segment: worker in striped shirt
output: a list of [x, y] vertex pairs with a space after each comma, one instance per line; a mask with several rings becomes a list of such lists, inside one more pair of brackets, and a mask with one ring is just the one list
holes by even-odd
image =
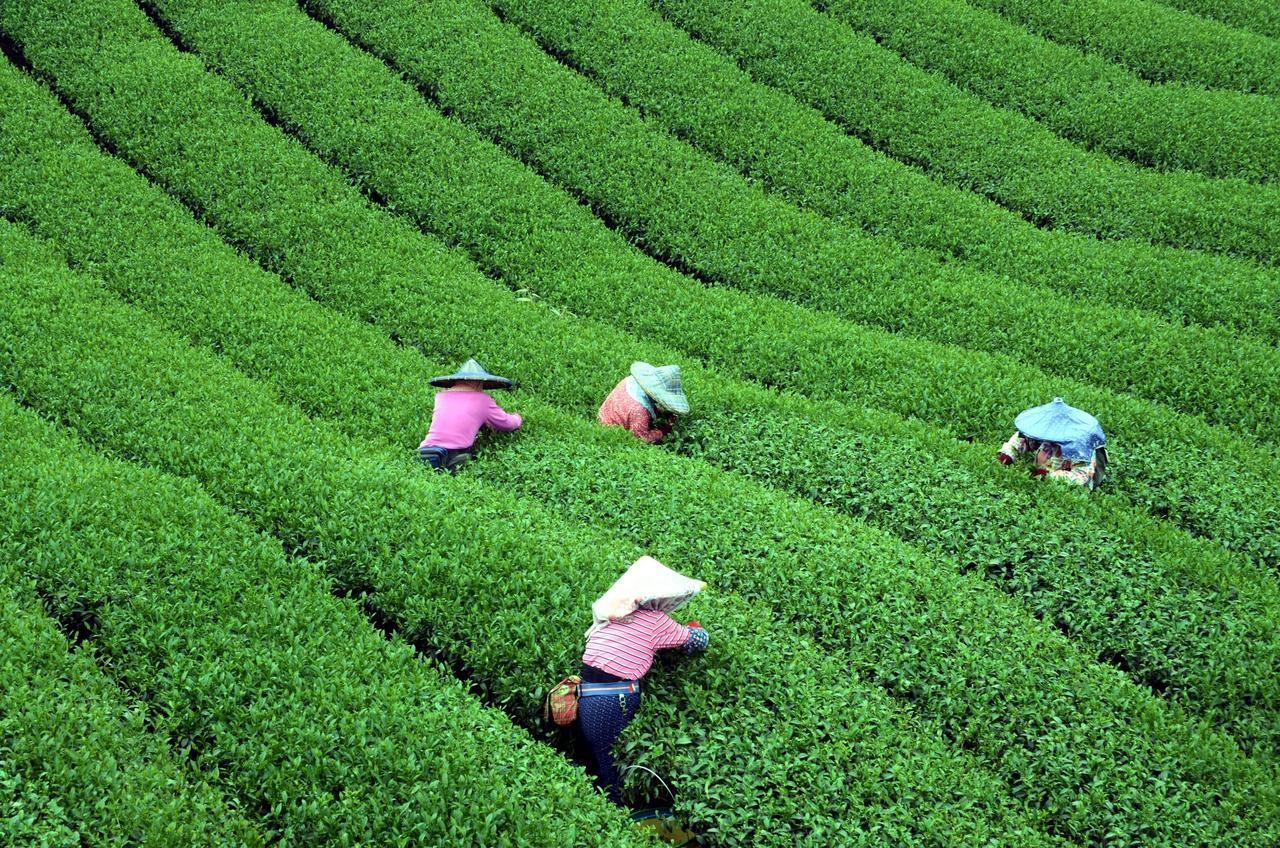
[[[641, 697], [640, 680], [649, 672], [658, 650], [677, 649], [687, 655], [704, 652], [709, 642], [708, 634], [696, 620], [682, 626], [667, 611], [675, 609], [705, 585], [676, 574], [649, 557], [641, 557], [601, 600], [610, 611], [588, 631], [579, 687], [578, 715], [581, 728], [596, 761], [598, 782], [613, 803], [621, 805], [621, 782], [611, 750], [615, 740], [636, 715]], [[633, 595], [637, 574], [671, 576], [678, 582], [667, 582], [669, 588]]]

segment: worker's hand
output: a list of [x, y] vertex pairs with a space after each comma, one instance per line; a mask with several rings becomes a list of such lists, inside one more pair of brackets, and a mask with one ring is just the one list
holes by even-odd
[[1013, 458], [1007, 454], [1003, 452], [997, 452], [997, 459], [1001, 464], [1005, 465], [1009, 465], [1013, 463]]
[[702, 625], [696, 620], [692, 620], [688, 622], [687, 626], [693, 628], [697, 628], [702, 629]]

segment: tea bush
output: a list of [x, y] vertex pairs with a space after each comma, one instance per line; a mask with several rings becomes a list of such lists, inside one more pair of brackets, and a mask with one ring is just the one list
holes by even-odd
[[1269, 0], [1161, 0], [1167, 5], [1222, 22], [1257, 34], [1274, 38], [1280, 38], [1280, 10]]
[[[214, 116], [213, 141], [200, 156], [199, 176], [176, 159], [171, 170], [184, 174], [188, 190], [202, 184], [197, 205], [230, 220], [233, 232], [253, 235], [264, 257], [288, 257], [288, 273], [293, 280], [311, 280], [318, 297], [339, 299], [359, 317], [377, 315], [388, 331], [421, 344], [436, 343], [442, 358], [462, 349], [508, 345], [507, 361], [531, 360], [531, 339], [550, 338], [543, 369], [530, 369], [529, 380], [542, 389], [550, 379], [555, 394], [579, 408], [591, 409], [635, 354], [644, 354], [631, 340], [599, 333], [584, 339], [567, 357], [566, 340], [579, 334], [537, 312], [512, 313], [511, 321], [494, 321], [503, 314], [487, 304], [482, 308], [452, 280], [457, 307], [417, 313], [404, 309], [405, 299], [434, 257], [412, 262], [412, 248], [404, 242], [379, 239], [377, 227], [360, 223], [359, 201], [337, 206], [317, 200], [333, 196], [333, 189], [307, 189], [307, 166], [295, 156], [290, 168], [273, 159], [262, 171], [287, 190], [277, 196], [258, 186], [226, 203], [219, 200], [221, 185], [236, 186], [238, 180], [218, 177], [217, 162], [223, 161], [229, 174], [243, 174], [252, 159], [219, 157], [218, 150], [273, 149], [269, 134], [253, 133], [251, 143], [216, 138], [216, 126], [224, 121], [210, 101], [197, 101], [198, 111], [172, 124], [182, 132], [181, 147], [196, 151], [201, 143], [195, 128], [200, 115]], [[1255, 661], [1262, 638], [1254, 628], [1266, 626], [1275, 596], [1266, 583], [1202, 547], [1188, 545], [1139, 522], [1118, 524], [1097, 507], [1082, 505], [1074, 492], [1026, 486], [1019, 495], [973, 482], [963, 470], [938, 467], [929, 459], [914, 461], [904, 471], [911, 485], [926, 488], [930, 479], [956, 494], [947, 516], [951, 551], [994, 499], [1016, 514], [1030, 509], [1081, 526], [1096, 526], [1101, 538], [1115, 538], [1125, 554], [1096, 564], [1107, 575], [1106, 584], [1125, 603], [1145, 595], [1165, 609], [1166, 634], [1160, 637], [1128, 620], [1112, 624], [1105, 616], [1089, 615], [1075, 634], [1094, 642], [1107, 656], [1120, 657], [1137, 680], [1157, 682], [1174, 697], [1191, 697], [1244, 740], [1271, 739], [1273, 731], [1269, 705], [1276, 695], [1265, 675], [1256, 675], [1234, 658], [1215, 658], [1223, 650], [1237, 656], [1247, 648], [1237, 636], [1211, 635], [1222, 625], [1219, 619], [1188, 618], [1182, 608], [1237, 606], [1236, 595], [1246, 596], [1258, 609], [1231, 615], [1251, 636]], [[700, 382], [710, 394], [709, 405], [724, 411], [700, 438], [702, 444], [728, 438], [734, 468], [775, 485], [781, 479], [736, 450], [744, 444], [766, 453], [776, 441], [759, 437], [759, 423], [733, 411], [770, 409], [778, 421], [809, 419], [811, 408], [745, 386], [735, 387], [708, 376]], [[929, 444], [934, 454], [945, 449], [915, 429], [876, 416], [852, 418], [849, 410], [837, 411], [853, 432], [862, 429], [893, 433], [878, 441], [818, 425], [796, 446], [802, 462], [816, 462], [834, 439], [855, 439], [865, 462], [883, 458], [886, 472], [897, 470], [905, 443]], [[876, 496], [846, 482], [834, 483], [831, 495], [816, 492], [802, 474], [782, 481], [792, 492], [827, 499], [839, 510], [865, 516], [899, 534], [918, 523], [874, 507]], [[153, 279], [162, 280], [177, 256], [192, 256], [190, 271], [169, 272], [200, 277], [209, 260], [182, 245], [167, 245], [148, 232], [126, 248], [103, 246], [94, 251], [93, 263], [119, 263], [111, 257], [135, 257], [155, 246]], [[964, 556], [1004, 556], [1007, 544], [1017, 545], [1022, 560], [1061, 569], [1057, 552], [1043, 552], [1040, 534], [1030, 526], [1014, 531], [1012, 539], [992, 539]], [[1038, 605], [1048, 601], [1102, 611], [1109, 603], [1093, 594], [1098, 587], [1079, 588], [1057, 580], [1052, 586], [1005, 582], [1011, 592], [1035, 591]], [[1209, 671], [1207, 681], [1169, 683], [1172, 668], [1189, 667]], [[910, 515], [936, 515], [927, 499], [913, 499], [896, 507]], [[971, 464], [993, 481], [1008, 477], [984, 454]], [[134, 94], [143, 99], [148, 89], [163, 96], [165, 83], [159, 78]], [[190, 96], [203, 90], [197, 77], [187, 77], [181, 87]], [[352, 240], [326, 245], [325, 232], [349, 233]], [[1238, 581], [1255, 588], [1223, 594], [1223, 581], [1230, 585]], [[442, 296], [426, 290], [408, 302], [426, 303]], [[1066, 542], [1067, 550], [1088, 551], [1087, 539]], [[356, 268], [376, 284], [353, 286]], [[52, 213], [44, 217], [60, 226], [74, 218]], [[558, 363], [574, 361], [581, 370], [565, 374]], [[97, 187], [94, 202], [101, 206], [110, 191]], [[162, 67], [170, 82], [181, 72], [171, 64]], [[1247, 741], [1248, 746], [1270, 752], [1273, 743]], [[246, 212], [265, 201], [264, 214], [253, 218]], [[1170, 593], [1166, 583], [1176, 572], [1179, 589]], [[79, 192], [80, 179], [72, 179], [63, 191]], [[60, 170], [55, 166], [40, 166], [36, 174]], [[116, 206], [147, 205], [128, 198]], [[273, 202], [284, 204], [290, 211], [283, 216]], [[136, 258], [124, 265], [131, 271], [140, 265]], [[100, 185], [106, 181], [99, 177], [83, 182]], [[365, 388], [379, 397], [386, 389]], [[717, 462], [715, 449], [705, 453]]]
[[[427, 474], [414, 462], [347, 443], [326, 426], [315, 424], [204, 350], [191, 349], [142, 313], [101, 295], [93, 281], [55, 265], [47, 248], [0, 221], [4, 282], [0, 296], [0, 377], [25, 404], [74, 429], [94, 446], [199, 481], [215, 500], [276, 537], [293, 557], [323, 565], [338, 591], [363, 598], [383, 622], [448, 662], [490, 701], [528, 722], [538, 710], [538, 697], [557, 672], [575, 666], [591, 602], [638, 551], [556, 517], [546, 508], [468, 479]], [[716, 646], [705, 658], [645, 681], [654, 706], [630, 727], [625, 749], [644, 745], [641, 760], [687, 783], [678, 808], [726, 845], [820, 845], [882, 839], [901, 844], [1059, 845], [1035, 829], [1037, 818], [1001, 782], [944, 742], [932, 724], [912, 718], [885, 693], [801, 637], [782, 631], [769, 609], [715, 594], [691, 605], [695, 614], [715, 622]], [[332, 755], [335, 742], [365, 728], [382, 740], [387, 729], [332, 696], [318, 693], [311, 699], [287, 699], [300, 712], [328, 707], [351, 725], [317, 739], [315, 718], [297, 723], [300, 740], [282, 746], [293, 758]], [[241, 652], [244, 677], [272, 690], [273, 639], [249, 637], [217, 647]], [[370, 661], [354, 653], [351, 670], [339, 672], [300, 659], [308, 680], [342, 691], [371, 675]], [[573, 797], [550, 797], [532, 771], [495, 795], [504, 799], [537, 796], [540, 808], [566, 815]], [[288, 794], [309, 812], [345, 794]], [[296, 575], [267, 584], [262, 597], [303, 590]], [[172, 713], [199, 729], [208, 710], [186, 703]], [[355, 650], [348, 637], [322, 640], [341, 659]], [[186, 536], [183, 523], [167, 523], [178, 544], [200, 544], [202, 535]], [[788, 680], [785, 724], [778, 721], [778, 679]], [[139, 674], [155, 673], [155, 657], [139, 651]], [[227, 718], [217, 729], [263, 735]], [[174, 682], [176, 699], [196, 683], [188, 676]], [[1227, 822], [1205, 821], [1204, 833], [1217, 833]], [[367, 688], [369, 697], [386, 695], [375, 678]], [[390, 815], [396, 806], [370, 800], [375, 809]], [[451, 805], [450, 822], [468, 807]], [[278, 645], [290, 657], [296, 639]], [[459, 780], [459, 792], [483, 791]], [[526, 755], [512, 745], [509, 763]], [[484, 762], [472, 751], [462, 761]]]
[[1090, 149], [1130, 158], [1140, 164], [1164, 170], [1185, 169], [1216, 177], [1237, 177], [1257, 181], [1273, 181], [1280, 173], [1280, 103], [1268, 97], [1176, 85], [1153, 85], [1102, 59], [1041, 38], [991, 12], [951, 0], [819, 0], [818, 7], [888, 47], [922, 69], [934, 71], [989, 102], [1018, 111]]
[[[548, 832], [567, 833], [569, 845], [649, 844], [558, 755], [528, 738], [499, 713], [482, 708], [459, 683], [376, 632], [352, 602], [338, 601], [313, 565], [286, 559], [275, 543], [257, 536], [190, 483], [102, 458], [0, 398], [6, 432], [19, 436], [0, 479], [0, 551], [35, 580], [60, 615], [91, 608], [93, 620], [87, 641], [124, 688], [141, 694], [147, 720], [174, 750], [229, 788], [279, 844], [376, 843], [544, 845]], [[187, 840], [179, 824], [160, 819], [124, 829], [114, 821], [107, 842], [147, 833], [158, 844], [240, 844], [229, 826], [230, 841]], [[19, 272], [82, 285], [78, 280], [18, 259]], [[4, 277], [12, 283], [14, 236], [6, 228]], [[95, 727], [66, 726], [80, 744], [93, 739]], [[58, 760], [45, 750], [38, 761], [47, 768]], [[121, 807], [140, 806], [142, 799], [125, 799]]]
[[[1259, 773], [1237, 762], [1230, 743], [1204, 735], [1174, 713], [1162, 714], [1148, 696], [1089, 664], [1006, 601], [979, 589], [980, 576], [956, 577], [951, 562], [931, 560], [880, 534], [701, 465], [640, 447], [533, 401], [521, 401], [531, 431], [467, 470], [564, 510], [581, 520], [603, 522], [634, 543], [679, 561], [695, 557], [701, 575], [775, 609], [849, 668], [868, 669], [885, 689], [910, 700], [916, 713], [941, 722], [948, 739], [960, 740], [1001, 775], [1015, 778], [1026, 796], [1056, 826], [1081, 836], [1155, 817], [1180, 830], [1201, 828], [1174, 815], [1141, 812], [1176, 809], [1230, 772], [1241, 787], [1258, 783]], [[412, 444], [424, 425], [426, 381], [445, 367], [398, 348], [370, 328], [345, 324], [244, 263], [212, 237], [155, 200], [155, 191], [121, 189], [138, 179], [119, 165], [69, 174], [66, 185], [40, 185], [44, 195], [64, 194], [60, 208], [49, 196], [40, 205], [79, 259], [107, 274], [115, 288], [203, 345], [220, 351], [287, 400], [327, 417], [354, 437], [391, 446]], [[406, 292], [384, 273], [360, 295], [348, 275], [346, 290], [354, 318], [388, 312], [400, 332], [425, 333], [442, 323], [428, 312], [414, 330], [400, 307]], [[56, 210], [75, 206], [79, 185], [90, 187], [103, 221], [84, 225]], [[1082, 756], [1109, 790], [1106, 800], [1077, 791]], [[73, 136], [56, 143], [40, 174], [62, 171], [53, 161], [76, 147]], [[277, 178], [294, 187], [300, 184], [286, 157], [272, 166]], [[296, 231], [297, 245], [280, 243], [279, 254], [291, 255], [318, 241]], [[338, 247], [357, 259], [364, 234], [339, 226], [353, 241]], [[525, 352], [526, 367], [554, 372], [555, 352], [541, 362]], [[291, 223], [315, 213], [281, 204]], [[1149, 777], [1151, 762], [1159, 762], [1166, 779], [1155, 785]], [[831, 609], [813, 607], [816, 597], [826, 598]], [[1080, 693], [1106, 694], [1082, 702]]]
[[974, 0], [973, 5], [991, 10], [1055, 42], [1076, 46], [1120, 64], [1143, 78], [1159, 82], [1183, 82], [1207, 87], [1273, 95], [1280, 94], [1280, 42], [1172, 8], [1173, 4], [1145, 0], [1077, 0], [1068, 8], [1061, 4], [1035, 2], [1031, 0]]
[[1156, 173], [1078, 148], [1025, 116], [998, 109], [913, 66], [873, 40], [814, 10], [804, 0], [651, 0], [662, 14], [701, 40], [734, 57], [757, 80], [778, 87], [816, 108], [863, 140], [901, 160], [919, 165], [931, 176], [999, 201], [1038, 225], [1060, 227], [1104, 238], [1133, 237], [1167, 245], [1233, 253], [1275, 263], [1280, 256], [1280, 192], [1275, 185], [1245, 185], [1184, 173]]
[[[704, 280], [782, 297], [859, 323], [966, 348], [1002, 354], [1060, 377], [1075, 378], [1169, 404], [1270, 442], [1280, 437], [1280, 353], [1272, 346], [1213, 329], [1169, 325], [1149, 315], [1063, 300], [1047, 291], [1018, 289], [1013, 297], [1008, 280], [945, 264], [799, 209], [747, 183], [735, 172], [646, 125], [636, 114], [609, 99], [500, 21], [477, 0], [383, 0], [377, 3], [314, 0], [308, 4], [340, 19], [339, 24], [430, 91], [440, 104], [585, 201], [656, 257], [691, 271]], [[414, 21], [412, 28], [395, 28], [369, 36], [379, 21]], [[180, 19], [183, 3], [159, 2], [154, 5]], [[383, 70], [381, 89], [396, 80]], [[293, 15], [293, 3], [279, 5]]]
[[[0, 820], [7, 845], [40, 845], [52, 848], [77, 848], [85, 843], [107, 846], [182, 844], [194, 846], [263, 845], [266, 839], [226, 797], [201, 775], [181, 765], [147, 730], [148, 712], [115, 687], [98, 671], [91, 648], [73, 645], [46, 614], [27, 575], [30, 559], [16, 556], [0, 561], [0, 740]], [[0, 487], [21, 478], [23, 452], [34, 433], [6, 395], [0, 398], [0, 413], [6, 444], [0, 451]], [[12, 500], [0, 505], [0, 538], [13, 537], [25, 519], [12, 515]], [[68, 609], [68, 621], [93, 611], [74, 607]]]
[[816, 211], [934, 253], [936, 258], [954, 259], [1082, 299], [1150, 310], [1174, 321], [1229, 327], [1273, 341], [1280, 340], [1280, 316], [1273, 307], [1280, 298], [1280, 277], [1274, 269], [1230, 257], [1157, 247], [1133, 240], [1105, 242], [1061, 230], [1039, 229], [990, 201], [930, 179], [918, 170], [882, 155], [785, 94], [755, 82], [734, 63], [665, 21], [641, 0], [612, 0], [608, 3], [489, 0], [505, 19], [528, 29], [549, 52], [678, 137], [722, 159], [771, 190]]
[[[406, 102], [375, 129], [362, 98], [378, 78], [348, 72], [360, 55], [337, 51], [310, 75], [291, 75], [286, 42], [275, 36], [251, 43], [267, 53], [254, 65], [257, 97], [268, 97], [275, 114], [304, 115], [308, 141], [333, 140], [324, 153], [342, 157], [350, 171], [374, 182], [369, 188], [468, 244], [487, 268], [496, 262], [510, 285], [545, 292], [553, 286], [561, 302], [647, 336], [655, 336], [716, 364], [769, 384], [794, 387], [809, 394], [871, 402], [942, 424], [948, 433], [1000, 443], [1016, 410], [1061, 393], [1090, 408], [1104, 411], [1112, 439], [1131, 448], [1111, 486], [1151, 511], [1272, 563], [1280, 546], [1280, 495], [1272, 483], [1280, 468], [1273, 454], [1198, 425], [1191, 419], [1076, 383], [1043, 379], [1009, 361], [991, 362], [979, 356], [860, 331], [769, 299], [746, 299], [690, 285], [629, 250], [578, 207], [445, 121], [443, 134], [434, 134], [412, 92], [384, 93], [379, 102]], [[312, 265], [310, 272], [340, 289], [360, 267], [347, 247]], [[200, 133], [186, 133], [181, 145], [203, 147], [206, 160], [222, 159], [225, 177], [209, 174], [205, 187], [236, 186], [242, 163], [217, 156], [225, 144], [202, 142]], [[204, 107], [192, 116], [177, 100], [155, 97], [124, 102], [131, 115], [143, 102], [147, 113], [178, 109], [177, 123], [209, 119]], [[157, 128], [149, 118], [99, 115], [99, 125], [123, 146], [136, 127]], [[269, 211], [252, 224], [231, 224], [231, 238], [240, 243], [262, 241], [265, 229], [285, 224]], [[617, 368], [591, 369], [582, 364], [581, 371], [602, 382], [583, 403], [588, 406], [612, 385]], [[149, 161], [144, 167], [185, 180], [192, 172], [186, 164]], [[297, 13], [283, 6], [269, 28], [275, 33], [291, 33]], [[244, 122], [242, 101], [222, 91], [226, 121]], [[235, 199], [236, 208], [261, 203], [264, 189], [255, 187]], [[449, 291], [449, 301], [493, 300], [493, 295]], [[1176, 451], [1195, 460], [1170, 466], [1163, 456], [1181, 441]], [[267, 87], [285, 69], [285, 94], [273, 97]], [[382, 225], [364, 224], [368, 239], [387, 240]], [[269, 267], [277, 267], [280, 247], [267, 248], [261, 259]], [[385, 264], [378, 251], [367, 251], [364, 266]], [[442, 315], [448, 311], [442, 294], [428, 298]], [[622, 350], [603, 342], [592, 346], [624, 358]], [[147, 81], [137, 97], [159, 90], [157, 81]], [[319, 90], [313, 80], [324, 78], [340, 88]], [[329, 54], [304, 46], [314, 63]], [[653, 309], [654, 297], [662, 297], [663, 310]], [[268, 143], [253, 133], [252, 145]], [[989, 450], [979, 464], [991, 465]], [[272, 8], [258, 3], [257, 15]], [[346, 211], [343, 226], [354, 226]]]

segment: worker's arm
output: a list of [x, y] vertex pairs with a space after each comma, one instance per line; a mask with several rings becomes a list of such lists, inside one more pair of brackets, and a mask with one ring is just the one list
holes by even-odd
[[685, 654], [699, 653], [705, 650], [709, 641], [708, 635], [698, 622], [692, 621], [688, 626], [680, 624], [664, 613], [662, 619], [654, 624], [654, 644], [659, 649], [679, 648]]
[[647, 411], [637, 404], [637, 408], [629, 417], [627, 428], [640, 439], [650, 443], [655, 443], [659, 441], [671, 431], [669, 425], [664, 429], [660, 422], [655, 427]]
[[491, 399], [486, 417], [485, 424], [494, 430], [502, 432], [514, 431], [522, 426], [522, 416], [517, 413], [507, 413]]
[[1012, 437], [1003, 444], [997, 455], [997, 459], [1003, 464], [1010, 464], [1019, 456], [1027, 450], [1027, 444], [1025, 439], [1020, 432], [1015, 431]]
[[1096, 472], [1095, 459], [1086, 464], [1073, 464], [1070, 469], [1065, 468], [1056, 470], [1048, 470], [1047, 476], [1085, 486], [1089, 486]]

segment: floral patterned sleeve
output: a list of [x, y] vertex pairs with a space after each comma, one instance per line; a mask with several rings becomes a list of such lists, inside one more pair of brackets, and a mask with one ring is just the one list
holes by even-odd
[[1068, 468], [1052, 469], [1046, 473], [1050, 477], [1065, 480], [1092, 489], [1096, 470], [1096, 458], [1087, 464], [1072, 465], [1071, 463], [1063, 463], [1072, 466]]
[[1026, 441], [1020, 432], [1015, 431], [1012, 437], [1003, 444], [999, 452], [1013, 459], [1015, 459], [1027, 450], [1028, 446]]

